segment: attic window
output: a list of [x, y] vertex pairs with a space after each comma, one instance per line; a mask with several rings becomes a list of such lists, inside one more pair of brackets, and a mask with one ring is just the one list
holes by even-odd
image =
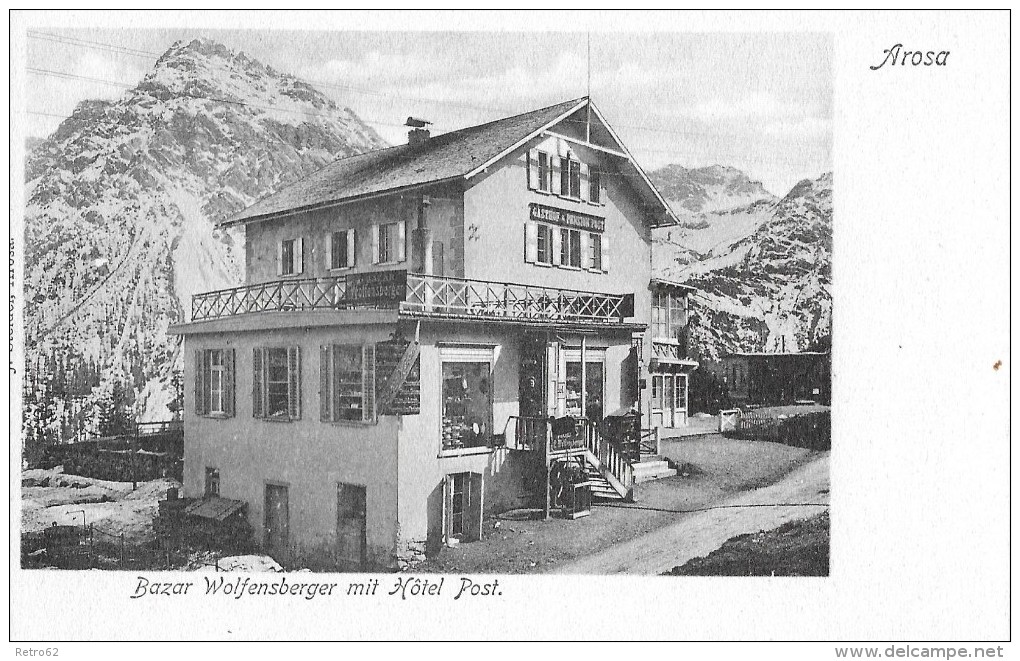
[[563, 195], [574, 198], [581, 199], [581, 162], [568, 158], [561, 158], [561, 190]]

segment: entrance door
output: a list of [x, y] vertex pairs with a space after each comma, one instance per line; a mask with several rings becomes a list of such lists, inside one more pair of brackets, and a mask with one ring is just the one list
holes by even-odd
[[663, 409], [662, 413], [663, 417], [663, 426], [671, 428], [676, 426], [674, 405], [675, 399], [675, 387], [674, 376], [667, 374], [664, 378]]
[[337, 528], [338, 547], [337, 552], [339, 567], [345, 571], [361, 571], [367, 568], [367, 508], [366, 487], [362, 486], [338, 483], [337, 508], [338, 513]]
[[265, 488], [265, 545], [267, 553], [278, 561], [286, 560], [289, 547], [289, 507], [288, 488], [280, 485], [267, 484]]
[[444, 531], [447, 545], [455, 544], [461, 541], [467, 542], [480, 540], [481, 535], [483, 504], [483, 483], [481, 474], [464, 472], [446, 476], [444, 484]]

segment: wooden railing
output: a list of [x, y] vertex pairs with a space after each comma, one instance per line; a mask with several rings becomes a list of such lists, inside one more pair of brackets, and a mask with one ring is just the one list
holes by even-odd
[[506, 446], [511, 449], [539, 451], [543, 449], [550, 435], [550, 421], [545, 418], [510, 416], [504, 429], [504, 433], [506, 440]]
[[576, 321], [598, 323], [620, 323], [633, 314], [628, 296], [526, 285], [413, 274], [407, 274], [407, 298], [399, 307], [403, 311], [442, 316], [460, 316], [495, 319]]
[[328, 278], [292, 279], [275, 281], [196, 294], [192, 298], [192, 321], [257, 312], [276, 311], [294, 311], [318, 309], [344, 309], [345, 305], [346, 277], [339, 276]]
[[643, 428], [641, 431], [640, 444], [640, 454], [656, 455], [660, 455], [661, 445], [660, 427], [656, 427], [648, 429]]
[[667, 361], [681, 361], [689, 359], [686, 340], [679, 340], [665, 341], [658, 339], [652, 339], [652, 358]]
[[322, 310], [389, 307], [411, 315], [480, 319], [556, 321], [596, 324], [621, 323], [633, 314], [633, 295], [611, 294], [526, 285], [413, 274], [407, 274], [405, 292], [388, 303], [368, 305], [347, 299], [347, 280], [346, 276], [280, 280], [195, 294], [192, 298], [192, 321], [259, 312]]
[[628, 495], [631, 494], [635, 483], [633, 465], [614, 446], [609, 440], [603, 438], [595, 431], [593, 427], [589, 427], [590, 431], [586, 436], [586, 449], [597, 458], [601, 464], [622, 486]]

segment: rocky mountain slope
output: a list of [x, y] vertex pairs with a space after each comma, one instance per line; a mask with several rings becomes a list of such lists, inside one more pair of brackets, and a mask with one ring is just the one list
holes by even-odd
[[[662, 186], [674, 207], [700, 214], [698, 226], [692, 227], [687, 221], [679, 227], [659, 230], [655, 238], [653, 260], [657, 276], [691, 285], [699, 290], [692, 300], [692, 346], [705, 358], [714, 358], [727, 351], [802, 351], [831, 334], [832, 174], [827, 173], [814, 180], [803, 180], [781, 199], [775, 199], [761, 188], [743, 185], [729, 202], [720, 194], [712, 196], [695, 191], [693, 200], [669, 198], [672, 188]], [[733, 176], [735, 181], [747, 181], [746, 176]], [[665, 176], [661, 170], [652, 174], [653, 178]], [[747, 196], [763, 195], [747, 203]]]
[[[169, 325], [186, 319], [192, 293], [235, 285], [243, 278], [243, 237], [213, 228], [215, 222], [337, 158], [384, 146], [383, 140], [353, 113], [297, 79], [208, 40], [175, 43], [138, 85], [114, 101], [83, 101], [52, 135], [32, 148], [26, 163], [27, 197], [25, 243], [26, 339], [28, 366], [27, 408], [42, 406], [41, 398], [56, 395], [63, 400], [57, 411], [39, 418], [68, 418], [67, 407], [77, 408], [75, 425], [88, 427], [95, 398], [122, 384], [142, 418], [166, 419], [174, 392], [172, 372], [181, 365], [178, 338], [165, 334]], [[95, 378], [75, 378], [84, 364], [99, 369]], [[53, 383], [58, 370], [72, 386]]]

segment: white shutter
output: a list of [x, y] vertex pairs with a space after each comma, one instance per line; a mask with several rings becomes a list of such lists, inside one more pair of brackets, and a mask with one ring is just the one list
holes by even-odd
[[551, 263], [558, 266], [561, 262], [560, 260], [561, 254], [561, 230], [557, 227], [551, 227], [550, 232], [552, 235], [551, 247], [552, 251], [551, 258]]
[[589, 167], [585, 162], [580, 164], [580, 198], [583, 200], [588, 200], [590, 196], [589, 193]]
[[320, 386], [319, 390], [320, 412], [320, 420], [326, 422], [331, 421], [333, 417], [331, 406], [332, 397], [331, 393], [332, 377], [331, 361], [332, 353], [330, 345], [320, 345]]
[[337, 256], [335, 252], [336, 248], [334, 238], [335, 240], [336, 232], [332, 232], [328, 234], [328, 246], [326, 258], [328, 261], [327, 270], [337, 268], [338, 264]]
[[539, 188], [539, 176], [538, 153], [536, 149], [532, 149], [526, 154], [527, 163], [528, 188], [534, 190]]
[[609, 254], [608, 237], [604, 232], [601, 236], [601, 268], [603, 272], [608, 272], [608, 256]]
[[372, 256], [371, 255], [372, 264], [379, 264], [379, 224], [372, 224], [371, 228], [372, 234], [372, 242], [371, 246]]
[[551, 178], [551, 184], [550, 189], [553, 194], [561, 195], [561, 159], [558, 157], [554, 157], [550, 156], [549, 160], [550, 164]]
[[350, 268], [355, 266], [356, 251], [355, 250], [355, 229], [351, 229], [347, 230], [347, 262], [346, 266]]
[[288, 347], [288, 414], [291, 419], [301, 419], [301, 371], [300, 350], [299, 346]]
[[299, 274], [303, 273], [303, 239], [299, 237], [294, 241], [294, 258], [295, 264], [294, 273]]
[[283, 242], [282, 240], [277, 243], [277, 275], [279, 276], [283, 275]]
[[581, 253], [580, 266], [583, 268], [592, 268], [593, 264], [593, 260], [591, 259], [590, 248], [589, 233], [581, 231], [580, 234], [580, 249]]
[[400, 221], [398, 224], [397, 251], [397, 261], [402, 262], [406, 260], [406, 221]]
[[525, 252], [525, 260], [528, 264], [537, 262], [538, 256], [538, 223], [531, 221], [526, 221]]

